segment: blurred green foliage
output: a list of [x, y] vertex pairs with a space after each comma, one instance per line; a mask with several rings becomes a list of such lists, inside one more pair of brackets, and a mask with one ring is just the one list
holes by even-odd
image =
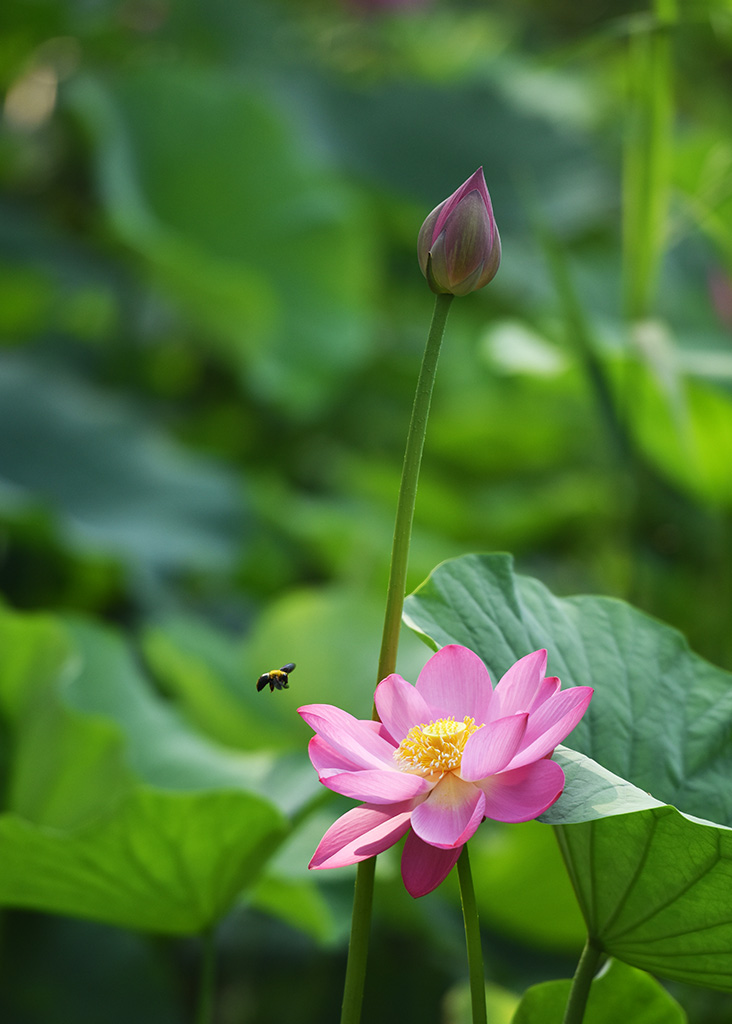
[[[685, 631], [698, 651], [731, 669], [732, 530], [732, 140], [729, 111], [732, 10], [729, 0], [700, 0], [660, 30], [651, 10], [621, 2], [442, 0], [381, 15], [338, 0], [5, 0], [0, 9], [0, 580], [4, 600], [0, 730], [5, 853], [0, 1006], [12, 1023], [189, 1021], [195, 994], [198, 946], [117, 929], [192, 933], [233, 904], [219, 931], [221, 1024], [279, 1020], [318, 1021], [337, 1015], [352, 873], [308, 876], [306, 861], [340, 801], [305, 815], [318, 790], [303, 761], [308, 732], [293, 713], [300, 702], [335, 701], [361, 717], [369, 714], [404, 433], [432, 300], [416, 265], [415, 238], [423, 217], [482, 163], [505, 247], [502, 268], [488, 290], [454, 305], [438, 376], [415, 522], [409, 585], [416, 586], [439, 561], [469, 550], [512, 550], [520, 566], [561, 594], [592, 590], [626, 597]], [[570, 972], [583, 935], [552, 838], [532, 827], [485, 829], [473, 856], [491, 976], [510, 990]], [[443, 1020], [443, 994], [465, 977], [459, 917], [452, 883], [416, 904], [402, 892], [395, 856], [380, 858], [368, 1018]], [[147, 919], [129, 917], [123, 885], [140, 883], [128, 843], [163, 838], [186, 852], [177, 876], [162, 845], [153, 856], [161, 884], [143, 890]], [[693, 1020], [718, 1021], [727, 997], [674, 988]], [[298, 664], [288, 692], [255, 694], [256, 676], [291, 659]], [[256, 808], [266, 838], [246, 860], [246, 821], [236, 802]], [[428, 653], [411, 635], [404, 638], [399, 669], [412, 680]], [[235, 870], [216, 868], [221, 838], [242, 850]], [[191, 837], [187, 808], [206, 804], [206, 835]], [[526, 888], [540, 862], [553, 882]], [[459, 1019], [459, 996], [444, 1003], [444, 1019]], [[93, 848], [99, 888], [87, 886]], [[193, 914], [184, 894], [206, 892]], [[94, 921], [41, 915], [40, 907]]]

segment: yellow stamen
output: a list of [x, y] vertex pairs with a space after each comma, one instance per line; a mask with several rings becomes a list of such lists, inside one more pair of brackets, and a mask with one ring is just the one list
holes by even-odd
[[403, 770], [423, 775], [441, 774], [459, 769], [465, 745], [469, 736], [483, 726], [476, 726], [474, 719], [466, 716], [462, 722], [456, 722], [454, 717], [442, 718], [422, 725], [412, 727], [393, 755]]

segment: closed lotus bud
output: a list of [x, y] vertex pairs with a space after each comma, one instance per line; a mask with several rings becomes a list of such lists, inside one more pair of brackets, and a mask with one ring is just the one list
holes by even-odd
[[431, 212], [422, 225], [418, 239], [418, 256], [421, 270], [433, 292], [465, 295], [481, 288], [492, 280], [498, 269], [501, 257], [500, 239], [482, 169], [480, 167], [459, 189]]

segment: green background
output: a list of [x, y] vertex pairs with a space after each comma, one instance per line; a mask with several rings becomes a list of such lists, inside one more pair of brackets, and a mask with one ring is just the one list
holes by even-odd
[[[299, 703], [333, 702], [368, 718], [376, 666], [401, 453], [432, 297], [417, 267], [415, 241], [423, 217], [482, 164], [503, 242], [503, 265], [487, 290], [453, 303], [437, 379], [417, 508], [408, 585], [414, 590], [440, 561], [471, 551], [512, 551], [518, 569], [561, 595], [600, 593], [626, 599], [683, 631], [699, 654], [730, 671], [732, 433], [732, 139], [729, 110], [732, 9], [729, 0], [654, 7], [618, 2], [441, 0], [402, 8], [324, 0], [5, 0], [0, 9], [0, 785], [0, 1014], [12, 1024], [185, 1023], [192, 1019], [201, 948], [196, 934], [219, 918], [218, 1021], [227, 1024], [337, 1019], [354, 872], [306, 873], [317, 840], [345, 803], [320, 792], [304, 754], [309, 732], [294, 713]], [[486, 953], [498, 1021], [527, 986], [572, 975], [584, 925], [551, 829], [537, 822], [509, 828], [485, 823], [471, 847]], [[464, 942], [454, 879], [416, 903], [401, 888], [396, 852], [379, 859], [366, 1020], [463, 1021]], [[693, 1021], [714, 1024], [732, 1012], [728, 995], [665, 981]], [[257, 676], [290, 660], [298, 663], [287, 691], [255, 693]], [[412, 681], [430, 651], [405, 630], [398, 667]], [[681, 1019], [649, 988], [660, 1021]], [[617, 985], [636, 984], [623, 966]]]

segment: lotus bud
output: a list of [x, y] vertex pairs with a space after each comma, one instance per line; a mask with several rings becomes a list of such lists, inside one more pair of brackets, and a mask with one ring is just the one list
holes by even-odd
[[433, 292], [465, 295], [481, 288], [492, 280], [498, 269], [501, 257], [500, 239], [482, 169], [480, 167], [461, 187], [432, 211], [421, 226], [418, 239], [418, 256], [421, 270]]

